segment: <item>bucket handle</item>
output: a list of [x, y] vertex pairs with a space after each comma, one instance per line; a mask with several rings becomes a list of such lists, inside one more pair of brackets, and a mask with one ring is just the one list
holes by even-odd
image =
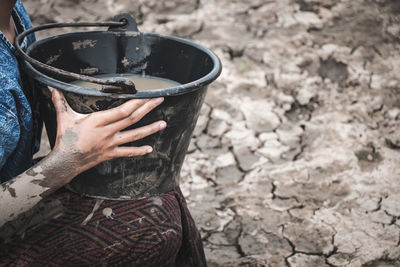
[[59, 75], [69, 79], [85, 81], [88, 82], [102, 85], [101, 91], [107, 93], [114, 93], [135, 94], [137, 91], [134, 83], [130, 80], [122, 78], [115, 78], [104, 80], [89, 76], [66, 71], [43, 63], [29, 56], [21, 47], [21, 43], [26, 36], [32, 33], [53, 28], [72, 27], [109, 27], [109, 30], [114, 31], [134, 31], [138, 32], [137, 24], [134, 18], [129, 14], [125, 13], [115, 16], [112, 21], [104, 22], [82, 22], [60, 23], [53, 23], [36, 26], [23, 32], [16, 37], [15, 47], [19, 55], [34, 66], [47, 71], [51, 73]]

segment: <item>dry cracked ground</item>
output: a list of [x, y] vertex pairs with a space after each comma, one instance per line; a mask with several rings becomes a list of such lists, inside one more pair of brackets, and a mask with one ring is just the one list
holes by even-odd
[[219, 79], [210, 86], [182, 172], [182, 188], [203, 238], [209, 266], [400, 266], [400, 23], [400, 1], [394, 0], [170, 0], [163, 1], [93, 0], [86, 1], [65, 0], [25, 0], [35, 25], [51, 22], [107, 20], [117, 13], [128, 12], [137, 16], [140, 30], [184, 37], [210, 48], [220, 57], [224, 69]]

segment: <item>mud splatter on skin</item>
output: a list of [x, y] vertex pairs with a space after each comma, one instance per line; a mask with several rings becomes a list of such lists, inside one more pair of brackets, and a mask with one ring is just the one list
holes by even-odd
[[13, 198], [14, 198], [18, 197], [16, 196], [16, 192], [14, 188], [13, 189], [12, 184], [15, 182], [11, 180], [11, 181], [8, 182], [1, 185], [2, 186], [2, 190], [3, 192], [8, 191]]
[[[98, 160], [100, 156], [98, 155], [94, 155], [94, 151], [96, 151], [96, 148], [94, 148], [89, 151], [90, 152], [85, 153], [81, 152], [78, 150], [76, 150], [73, 154], [76, 160], [75, 162], [79, 162], [80, 166], [85, 166], [91, 164], [93, 164], [93, 162], [98, 162]], [[89, 154], [90, 156], [87, 155]]]
[[[0, 194], [0, 203], [4, 203], [4, 205], [0, 205], [0, 226], [15, 218], [20, 214], [28, 210], [36, 204], [42, 199], [39, 194], [44, 192], [49, 189], [47, 188], [30, 183], [34, 177], [26, 173], [24, 173], [1, 185], [4, 193]], [[43, 176], [36, 174], [38, 179]]]
[[[78, 134], [70, 128], [67, 128], [60, 138], [63, 146], [70, 152], [55, 151], [51, 151], [52, 157], [44, 162], [45, 166], [40, 173], [43, 177], [43, 179], [36, 179], [32, 180], [32, 183], [49, 188], [59, 188], [69, 182], [79, 173], [78, 166], [86, 166], [94, 162], [98, 162], [99, 155], [93, 152], [97, 149], [95, 148], [85, 153], [76, 148], [76, 144], [79, 140]], [[39, 195], [43, 198], [55, 190], [49, 190]], [[63, 107], [61, 112], [67, 112], [67, 105], [65, 100], [63, 100]], [[32, 176], [36, 176], [36, 172], [31, 172]]]
[[[41, 166], [41, 170], [40, 172], [36, 172], [33, 170], [30, 171], [31, 176], [27, 173], [32, 178], [31, 183], [43, 187], [45, 190], [38, 195], [41, 197], [46, 197], [57, 189], [63, 186], [67, 183], [74, 177], [78, 174], [77, 168], [74, 168], [77, 164], [74, 156], [68, 153], [65, 153], [57, 150], [53, 150], [49, 155], [49, 156], [40, 162]], [[69, 140], [74, 140], [73, 135], [69, 136]], [[36, 171], [40, 170], [38, 167]]]
[[65, 147], [73, 147], [75, 143], [79, 140], [79, 138], [76, 132], [75, 132], [71, 129], [69, 127], [61, 137], [62, 142]]
[[31, 169], [30, 168], [27, 172], [27, 175], [32, 176], [36, 176], [38, 173]]
[[2, 190], [3, 192], [7, 191], [9, 192], [11, 196], [15, 198], [16, 197], [15, 193], [15, 189], [11, 188], [8, 184], [3, 184], [2, 186]]
[[[79, 136], [75, 131], [68, 127], [61, 136], [61, 140], [64, 147], [68, 149], [73, 149], [68, 153], [61, 153], [63, 152], [56, 153], [56, 155], [61, 154], [59, 155], [61, 162], [68, 162], [71, 164], [63, 164], [63, 166], [59, 166], [59, 170], [56, 175], [66, 176], [60, 172], [66, 172], [67, 174], [71, 173], [71, 170], [68, 171], [67, 169], [71, 169], [72, 166], [84, 166], [92, 163], [93, 162], [97, 162], [99, 157], [95, 152], [97, 148], [94, 148], [87, 152], [83, 152], [75, 148], [76, 144], [79, 140]], [[52, 183], [46, 179], [40, 184], [46, 185], [52, 185]], [[65, 105], [65, 109], [68, 109], [64, 100], [63, 103]], [[63, 167], [67, 165], [69, 167]], [[67, 158], [67, 154], [69, 155]], [[45, 175], [46, 177], [49, 175]]]
[[[77, 166], [84, 166], [89, 164], [93, 162], [97, 162], [99, 156], [87, 156], [87, 154], [92, 155], [91, 151], [84, 153], [78, 150], [76, 150], [71, 153], [54, 152], [52, 159], [47, 161], [46, 164], [48, 164], [49, 168], [45, 168], [45, 170], [40, 174], [43, 175], [43, 179], [35, 179], [31, 182], [39, 185], [43, 187], [54, 188], [58, 188], [70, 182], [79, 172]], [[68, 136], [63, 136], [63, 138], [67, 138], [67, 142], [77, 140], [77, 137], [75, 133], [71, 131]], [[56, 190], [51, 189], [39, 195], [42, 197], [46, 196]], [[68, 145], [68, 143], [65, 143], [66, 147], [74, 147]]]
[[16, 197], [16, 192], [14, 188], [10, 187], [7, 188], [12, 197], [16, 198], [17, 196]]
[[10, 181], [9, 181], [6, 183], [1, 184], [2, 190], [3, 192], [7, 191], [9, 186], [10, 186], [15, 182], [12, 180]]
[[27, 174], [31, 176], [35, 176], [42, 172], [42, 168], [39, 166], [35, 168], [35, 167], [32, 168], [27, 171]]
[[57, 168], [59, 169], [47, 172], [46, 173], [45, 171], [46, 175], [43, 175], [43, 179], [36, 179], [31, 181], [31, 183], [42, 187], [46, 189], [45, 191], [39, 194], [39, 198], [44, 198], [48, 196], [59, 188], [65, 185], [66, 181], [69, 177], [68, 176], [71, 172], [70, 168]]
[[61, 100], [62, 104], [62, 107], [60, 111], [62, 113], [67, 112], [68, 110], [68, 104], [66, 100], [64, 99]]

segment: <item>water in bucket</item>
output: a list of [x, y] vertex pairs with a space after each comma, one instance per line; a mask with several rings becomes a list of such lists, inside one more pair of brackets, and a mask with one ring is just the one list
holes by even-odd
[[[129, 74], [107, 74], [95, 75], [94, 77], [106, 80], [116, 78], [123, 78], [128, 79], [134, 82], [137, 91], [152, 90], [158, 90], [178, 86], [178, 83], [169, 79], [161, 78], [152, 76], [148, 76], [135, 74]], [[91, 88], [99, 90], [101, 89], [101, 85], [88, 82], [84, 81], [74, 81], [70, 83], [82, 87]]]

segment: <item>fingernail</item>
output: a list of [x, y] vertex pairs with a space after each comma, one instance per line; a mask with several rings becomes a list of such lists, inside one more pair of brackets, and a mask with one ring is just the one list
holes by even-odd
[[49, 91], [52, 92], [54, 91], [54, 88], [50, 87], [48, 87]]
[[160, 129], [163, 129], [167, 126], [166, 121], [165, 123], [164, 121], [160, 123], [159, 126]]
[[152, 147], [148, 147], [146, 151], [147, 153], [151, 153], [153, 150], [153, 148]]
[[160, 103], [163, 102], [164, 98], [162, 97], [158, 98], [156, 98], [155, 101], [156, 103]]

